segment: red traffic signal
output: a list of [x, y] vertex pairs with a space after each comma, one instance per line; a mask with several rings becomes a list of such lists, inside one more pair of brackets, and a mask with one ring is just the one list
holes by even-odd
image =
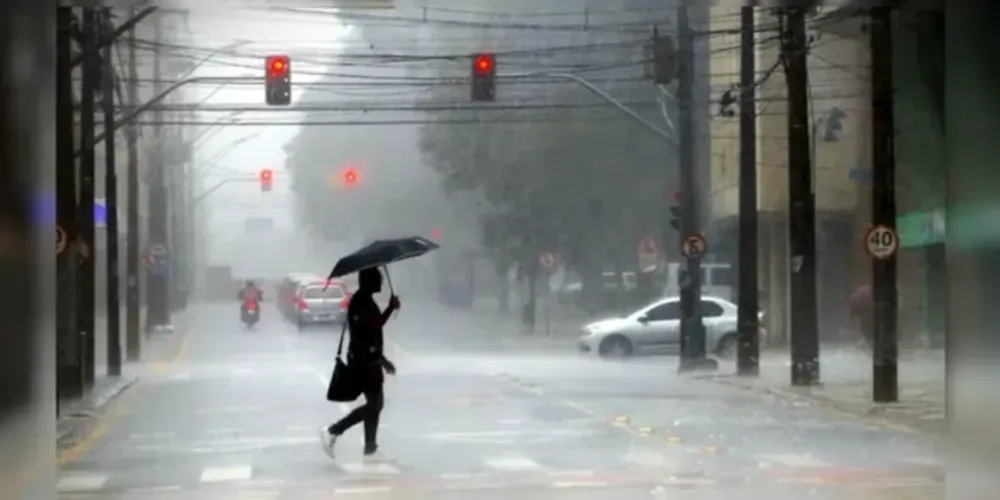
[[358, 179], [358, 175], [355, 169], [350, 168], [343, 171], [343, 179], [345, 184], [349, 185], [353, 185], [357, 183]]
[[272, 187], [273, 178], [273, 174], [272, 170], [268, 169], [263, 169], [260, 173], [260, 183], [262, 192], [267, 192], [271, 191]]
[[493, 54], [481, 54], [476, 56], [474, 62], [474, 68], [477, 73], [482, 74], [491, 74], [495, 68], [495, 58]]
[[440, 240], [442, 233], [441, 229], [437, 228], [435, 228], [431, 230], [431, 239], [436, 240]]
[[280, 55], [278, 56], [268, 56], [266, 59], [266, 68], [270, 77], [284, 77], [288, 72], [290, 64], [289, 56]]

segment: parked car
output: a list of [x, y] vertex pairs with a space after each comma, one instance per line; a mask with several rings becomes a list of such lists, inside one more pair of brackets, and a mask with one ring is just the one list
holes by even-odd
[[277, 305], [282, 314], [289, 320], [293, 320], [298, 306], [298, 298], [296, 293], [302, 284], [324, 280], [323, 278], [311, 273], [295, 273], [289, 275], [284, 278], [279, 286], [277, 294]]
[[[604, 357], [677, 352], [680, 345], [680, 323], [681, 313], [679, 297], [671, 297], [658, 300], [626, 316], [602, 320], [585, 325], [578, 341], [578, 348], [584, 352], [595, 352]], [[706, 333], [706, 347], [709, 353], [725, 358], [735, 357], [737, 342], [737, 305], [720, 298], [704, 296], [701, 300], [701, 310]]]
[[295, 294], [296, 302], [296, 309], [294, 313], [294, 322], [301, 331], [310, 325], [323, 324], [341, 324], [346, 321], [346, 317], [350, 296], [344, 283], [338, 280], [324, 281], [315, 281], [300, 285]]

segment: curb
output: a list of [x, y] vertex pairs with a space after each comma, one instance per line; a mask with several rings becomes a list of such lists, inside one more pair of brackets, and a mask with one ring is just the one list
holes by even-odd
[[907, 418], [880, 418], [876, 414], [880, 408], [876, 405], [870, 405], [867, 411], [862, 411], [854, 405], [847, 404], [832, 398], [812, 393], [806, 393], [791, 388], [786, 389], [742, 383], [731, 379], [738, 379], [738, 375], [705, 375], [693, 378], [713, 382], [727, 387], [752, 391], [795, 403], [805, 402], [814, 404], [825, 410], [829, 410], [856, 420], [860, 420], [889, 430], [935, 438], [944, 438], [944, 433], [929, 428], [926, 424]]
[[[57, 419], [57, 443], [61, 444], [72, 436], [77, 436], [87, 432], [103, 414], [105, 409], [119, 397], [139, 381], [140, 376], [127, 376], [93, 396], [87, 404], [79, 401], [71, 403], [71, 408], [66, 409], [67, 414]], [[66, 429], [58, 429], [59, 422], [66, 422]]]

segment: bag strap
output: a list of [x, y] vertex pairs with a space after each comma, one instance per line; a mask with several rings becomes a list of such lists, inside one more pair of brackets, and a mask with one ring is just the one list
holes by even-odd
[[347, 328], [348, 321], [346, 317], [342, 326], [342, 330], [339, 341], [338, 346], [337, 355], [338, 359], [341, 355], [343, 347], [344, 339]]

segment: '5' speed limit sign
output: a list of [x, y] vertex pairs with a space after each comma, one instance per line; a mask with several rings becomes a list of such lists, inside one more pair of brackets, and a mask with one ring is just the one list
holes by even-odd
[[894, 229], [884, 225], [877, 225], [872, 227], [866, 232], [865, 239], [865, 243], [866, 251], [873, 257], [879, 259], [887, 259], [893, 256], [897, 251], [899, 244], [898, 237]]

